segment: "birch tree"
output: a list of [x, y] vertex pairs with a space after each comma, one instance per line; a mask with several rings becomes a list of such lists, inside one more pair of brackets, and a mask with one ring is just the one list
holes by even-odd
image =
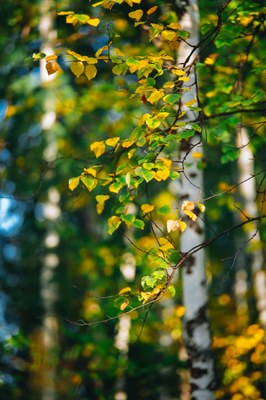
[[[241, 196], [240, 200], [243, 214], [242, 217], [249, 218], [255, 217], [259, 214], [256, 201], [257, 195], [254, 174], [254, 157], [250, 147], [249, 140], [246, 129], [243, 127], [239, 127], [237, 133], [237, 146], [239, 149], [238, 165], [239, 169], [239, 183], [240, 181], [239, 191]], [[257, 223], [253, 222], [246, 230], [246, 245], [250, 248], [251, 268], [253, 278], [255, 295], [256, 295], [257, 309], [259, 315], [259, 319], [263, 327], [266, 328], [266, 281], [265, 272], [263, 269], [263, 263], [264, 261], [262, 249], [262, 243]]]
[[[106, 217], [106, 231], [118, 241], [133, 227], [136, 232], [133, 237], [127, 238], [133, 249], [141, 272], [140, 281], [120, 290], [114, 302], [120, 314], [95, 322], [104, 323], [120, 318], [126, 322], [130, 314], [144, 308], [148, 315], [155, 303], [167, 296], [175, 296], [174, 278], [178, 270], [182, 269], [184, 303], [186, 310], [184, 321], [184, 333], [189, 360], [191, 395], [193, 399], [213, 399], [213, 363], [211, 353], [211, 340], [207, 304], [207, 287], [204, 248], [237, 227], [231, 227], [206, 242], [204, 231], [203, 176], [198, 160], [203, 158], [203, 120], [207, 119], [199, 100], [199, 88], [196, 70], [200, 45], [198, 26], [199, 20], [197, 3], [193, 1], [175, 5], [180, 13], [180, 19], [173, 10], [157, 15], [160, 7], [141, 4], [140, 0], [110, 1], [104, 0], [91, 5], [88, 14], [75, 13], [73, 10], [58, 12], [74, 29], [85, 28], [94, 36], [98, 32], [100, 44], [89, 50], [77, 52], [70, 48], [65, 49], [65, 57], [78, 84], [86, 83], [97, 102], [97, 88], [108, 78], [108, 83], [120, 85], [118, 90], [113, 92], [109, 113], [106, 118], [115, 122], [109, 130], [106, 125], [101, 124], [96, 140], [92, 140], [89, 146], [87, 160], [82, 171], [69, 179], [69, 190], [77, 192], [87, 190], [95, 199], [97, 213]], [[142, 44], [131, 48], [128, 40], [121, 40], [109, 20], [116, 22], [116, 16], [120, 11], [126, 14], [131, 29], [139, 29]], [[159, 206], [155, 202], [157, 188], [165, 188], [169, 180], [180, 182], [180, 207], [169, 203]], [[217, 26], [205, 37], [206, 46], [211, 45], [222, 24], [221, 15], [227, 3], [219, 9]], [[82, 321], [75, 324], [79, 326], [92, 326], [94, 322]], [[127, 352], [127, 337], [123, 352]], [[56, 60], [49, 57], [47, 63]]]
[[[211, 336], [208, 315], [208, 292], [206, 274], [206, 261], [205, 250], [203, 249], [188, 259], [182, 269], [183, 295], [183, 301], [186, 311], [184, 318], [184, 333], [190, 368], [191, 396], [196, 399], [213, 399], [214, 372], [211, 345]], [[189, 32], [188, 42], [182, 42], [178, 51], [178, 64], [189, 70], [190, 82], [184, 87], [183, 102], [185, 103], [198, 98], [196, 65], [198, 54], [191, 51], [199, 45], [199, 11], [197, 1], [190, 0], [188, 4], [183, 10], [183, 15], [180, 22], [184, 30]], [[203, 135], [194, 135], [192, 139], [181, 143], [181, 151], [180, 155], [183, 165], [183, 171], [180, 184], [180, 199], [184, 200], [193, 204], [203, 197], [203, 170], [198, 168], [198, 153], [203, 157]], [[204, 242], [205, 230], [203, 219], [198, 219], [194, 224], [190, 224], [181, 236], [180, 243], [180, 252], [185, 253], [198, 244]], [[186, 108], [186, 117], [187, 122], [197, 120], [198, 114]]]
[[[47, 231], [44, 240], [44, 245], [46, 252], [43, 258], [43, 262], [40, 279], [40, 294], [43, 311], [42, 324], [40, 335], [36, 335], [36, 349], [42, 360], [40, 367], [33, 377], [33, 382], [37, 382], [38, 386], [34, 389], [39, 393], [41, 400], [54, 400], [56, 397], [56, 373], [57, 359], [58, 337], [58, 322], [56, 316], [55, 305], [58, 298], [58, 287], [54, 280], [56, 268], [58, 267], [59, 260], [55, 250], [59, 243], [59, 238], [56, 228], [56, 222], [60, 216], [61, 212], [59, 206], [60, 195], [56, 187], [49, 186], [47, 200], [43, 205], [43, 216], [46, 221]], [[41, 61], [40, 73], [41, 77], [41, 83], [47, 90], [43, 107], [43, 114], [41, 122], [41, 127], [47, 138], [47, 142], [43, 157], [48, 162], [53, 161], [56, 157], [57, 152], [56, 139], [54, 135], [53, 130], [56, 120], [55, 99], [52, 89], [54, 77], [48, 67], [56, 69], [56, 64], [53, 59], [50, 61]], [[42, 42], [41, 52], [47, 54], [47, 56], [54, 54], [54, 47], [56, 39], [56, 31], [54, 25], [55, 13], [54, 2], [51, 0], [42, 0], [40, 4], [40, 18], [39, 29]]]

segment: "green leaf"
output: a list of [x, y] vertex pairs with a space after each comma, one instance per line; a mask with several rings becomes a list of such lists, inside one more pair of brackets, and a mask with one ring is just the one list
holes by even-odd
[[144, 221], [143, 221], [139, 219], [135, 219], [134, 223], [133, 221], [133, 226], [134, 226], [138, 229], [139, 229], [143, 230], [145, 226]]
[[125, 293], [131, 293], [132, 291], [133, 290], [129, 287], [124, 287], [126, 288], [121, 289], [118, 294], [121, 295]]
[[109, 186], [109, 191], [114, 193], [118, 193], [124, 185], [120, 182], [117, 182], [117, 181], [113, 183]]
[[122, 221], [121, 220], [118, 216], [113, 216], [108, 219], [108, 225], [109, 229], [108, 232], [110, 235], [116, 230], [117, 230], [120, 225]]
[[225, 147], [222, 149], [225, 154], [222, 155], [221, 160], [222, 164], [225, 164], [231, 161], [233, 161], [237, 159], [239, 154], [239, 151], [237, 149], [231, 148], [227, 148]]
[[32, 57], [33, 61], [37, 61], [41, 59], [44, 59], [46, 56], [46, 54], [41, 52], [42, 53], [33, 53]]
[[180, 137], [183, 139], [187, 139], [194, 136], [195, 134], [196, 133], [192, 130], [184, 130], [186, 131], [182, 131], [180, 134]]
[[116, 65], [115, 65], [112, 70], [113, 73], [117, 75], [125, 75], [128, 69], [128, 65], [125, 63], [121, 63]]
[[178, 36], [182, 38], [183, 39], [187, 39], [187, 38], [189, 34], [187, 31], [179, 30], [178, 32]]
[[70, 178], [69, 181], [69, 189], [72, 191], [76, 189], [79, 184], [80, 181], [80, 177], [72, 177], [74, 178]]
[[180, 178], [180, 173], [176, 171], [171, 171], [169, 176], [171, 180], [174, 180]]
[[157, 281], [157, 278], [153, 276], [148, 276], [145, 282], [145, 283], [147, 286], [152, 288], [156, 285]]
[[145, 289], [149, 288], [153, 288], [156, 284], [157, 280], [156, 277], [154, 277], [150, 275], [146, 276], [143, 276], [141, 280], [141, 286]]
[[126, 223], [127, 227], [130, 227], [133, 223], [135, 220], [135, 215], [133, 214], [122, 214], [121, 216], [121, 220], [122, 220]]
[[169, 214], [170, 212], [171, 211], [169, 206], [167, 205], [165, 205], [161, 207], [156, 210], [158, 214], [163, 215]]
[[174, 297], [176, 293], [176, 290], [174, 286], [173, 285], [169, 285], [171, 286], [168, 286], [167, 290], [171, 296], [172, 297]]
[[87, 189], [91, 192], [97, 185], [97, 179], [93, 178], [94, 177], [90, 177], [87, 175], [83, 175], [85, 176], [81, 176], [81, 180]]
[[154, 177], [155, 176], [155, 172], [154, 171], [150, 171], [145, 169], [141, 167], [137, 167], [135, 170], [136, 175], [141, 177], [142, 178], [147, 182], [151, 181]]
[[173, 94], [167, 94], [167, 95], [163, 97], [163, 99], [165, 102], [165, 103], [173, 105], [174, 104], [176, 104], [181, 97], [181, 94], [175, 94], [171, 93]]
[[117, 297], [114, 301], [114, 306], [119, 309], [121, 309], [121, 307], [127, 298], [123, 296], [121, 296]]
[[165, 278], [165, 270], [159, 269], [155, 271], [152, 273], [152, 277], [153, 276], [158, 280], [163, 280], [161, 279]]
[[202, 130], [201, 126], [195, 123], [193, 123], [192, 125], [191, 123], [191, 127], [195, 130], [193, 131], [201, 132]]
[[153, 163], [146, 162], [144, 163], [143, 164], [143, 168], [147, 170], [152, 170], [150, 169], [154, 168], [155, 164]]

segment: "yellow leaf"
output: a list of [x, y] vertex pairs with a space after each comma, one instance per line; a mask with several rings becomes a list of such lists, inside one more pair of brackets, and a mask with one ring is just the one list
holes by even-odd
[[197, 215], [192, 212], [188, 210], [184, 210], [184, 213], [190, 218], [194, 221], [197, 219]]
[[67, 15], [66, 19], [66, 23], [71, 24], [75, 25], [74, 26], [79, 23], [79, 21], [75, 15], [74, 14], [70, 14], [68, 15]]
[[62, 12], [58, 12], [57, 15], [62, 16], [67, 15], [74, 14], [74, 11], [60, 11]]
[[[95, 57], [98, 58], [100, 54], [101, 54], [105, 51], [108, 51], [109, 47], [108, 45], [106, 45], [97, 50], [96, 54], [95, 52]], [[112, 43], [108, 44], [110, 45]]]
[[248, 15], [250, 16], [241, 16], [236, 19], [240, 22], [240, 24], [246, 27], [248, 25], [254, 20], [254, 16]]
[[56, 73], [60, 68], [57, 62], [53, 61], [50, 61], [46, 63], [46, 68], [48, 75], [50, 75]]
[[151, 117], [151, 114], [146, 113], [144, 114], [140, 117], [138, 125], [140, 126], [144, 124], [145, 123], [147, 119]]
[[77, 78], [84, 72], [84, 66], [82, 62], [79, 61], [71, 63], [70, 68], [70, 69]]
[[156, 114], [156, 119], [163, 120], [170, 115], [169, 114], [168, 112], [158, 112], [160, 113]]
[[163, 30], [164, 26], [160, 24], [152, 23], [151, 22], [151, 26], [155, 29], [159, 31]]
[[118, 142], [119, 142], [120, 138], [118, 137], [112, 137], [114, 138], [107, 139], [105, 142], [108, 146], [113, 147], [115, 147]]
[[235, 193], [234, 186], [231, 186], [227, 183], [225, 182], [221, 182], [218, 184], [218, 188], [223, 191], [229, 191], [233, 193], [234, 191]]
[[177, 307], [176, 311], [176, 315], [180, 318], [184, 316], [186, 311], [186, 308], [182, 305], [181, 305]]
[[105, 145], [103, 141], [97, 141], [93, 143], [90, 146], [91, 152], [92, 150], [95, 154], [96, 158], [100, 157], [105, 151]]
[[82, 173], [81, 178], [81, 180], [84, 185], [88, 190], [90, 192], [96, 188], [98, 181], [94, 178], [87, 175], [89, 174], [86, 174]]
[[109, 187], [109, 191], [113, 193], [118, 193], [121, 189], [123, 185], [121, 183], [116, 182], [112, 183]]
[[79, 185], [80, 179], [79, 177], [73, 177], [75, 178], [70, 178], [69, 181], [69, 189], [72, 191]]
[[175, 85], [175, 83], [173, 82], [166, 82], [163, 87], [169, 89], [173, 88]]
[[167, 168], [170, 169], [171, 169], [172, 165], [172, 160], [168, 159], [162, 157], [161, 159], [160, 157], [160, 161], [162, 161]]
[[131, 159], [134, 154], [136, 151], [135, 147], [134, 149], [132, 149], [127, 153], [128, 159]]
[[145, 214], [148, 213], [152, 212], [154, 209], [154, 205], [147, 204], [143, 204], [142, 206], [141, 204], [141, 209]]
[[114, 3], [114, 1], [102, 0], [104, 1], [100, 1], [96, 3], [92, 4], [92, 7], [97, 7], [101, 5], [105, 8], [107, 9], [111, 9], [113, 7]]
[[82, 58], [84, 58], [84, 62], [85, 61], [89, 64], [97, 64], [98, 62], [99, 61], [95, 58], [93, 57], [89, 57], [85, 56]]
[[185, 71], [183, 71], [183, 70], [176, 67], [172, 67], [171, 70], [172, 73], [178, 76], [181, 76], [185, 75]]
[[168, 220], [167, 223], [167, 232], [170, 233], [171, 231], [175, 232], [173, 231], [178, 231], [179, 229], [179, 221], [177, 220]]
[[96, 208], [98, 214], [101, 214], [103, 211], [106, 200], [107, 200], [111, 197], [108, 195], [97, 195], [96, 198], [97, 203]]
[[158, 8], [158, 6], [155, 6], [151, 7], [149, 10], [148, 8], [147, 15], [150, 15], [154, 13]]
[[158, 170], [155, 175], [154, 178], [158, 181], [165, 180], [169, 177], [170, 173], [170, 170], [167, 168], [166, 168], [162, 170]]
[[194, 210], [195, 206], [195, 203], [190, 201], [184, 201], [182, 205], [182, 211], [188, 211], [186, 210], [190, 211]]
[[114, 52], [117, 56], [121, 57], [125, 57], [125, 54], [124, 53], [119, 50], [121, 49], [115, 48], [114, 47]]
[[57, 55], [48, 55], [50, 56], [46, 56], [45, 59], [46, 62], [53, 61], [55, 61], [57, 59]]
[[161, 237], [157, 240], [159, 240], [160, 248], [160, 250], [165, 251], [167, 251], [174, 248], [174, 247], [166, 238], [162, 237]]
[[89, 80], [93, 79], [96, 75], [97, 74], [97, 70], [95, 66], [93, 65], [87, 65], [85, 68], [85, 73], [88, 79]]
[[171, 23], [167, 26], [172, 29], [177, 30], [182, 28], [180, 24], [175, 22]]
[[108, 226], [109, 228], [108, 233], [111, 234], [119, 227], [122, 221], [121, 220], [118, 216], [113, 216], [108, 219]]
[[171, 30], [163, 30], [161, 34], [164, 39], [168, 41], [172, 41], [176, 40], [177, 36], [176, 32], [175, 32]]
[[186, 228], [187, 226], [187, 224], [181, 220], [177, 220], [179, 221], [179, 228], [182, 233]]
[[154, 89], [150, 96], [147, 98], [147, 102], [148, 101], [152, 104], [153, 104], [158, 101], [163, 97], [164, 97], [165, 94], [163, 90], [160, 90]]
[[181, 78], [180, 76], [179, 81], [188, 82], [190, 79], [190, 77], [184, 76], [182, 77]]
[[135, 141], [133, 140], [127, 140], [123, 142], [122, 145], [123, 148], [128, 148], [133, 145]]
[[198, 208], [199, 208], [202, 213], [205, 212], [205, 208], [206, 208], [204, 204], [200, 203], [197, 203]]
[[140, 293], [142, 298], [144, 302], [144, 303], [148, 301], [150, 297], [150, 292], [142, 292]]
[[120, 310], [122, 311], [128, 306], [129, 302], [128, 298], [127, 300], [126, 298], [125, 300], [120, 306]]
[[67, 52], [70, 56], [71, 55], [79, 61], [84, 62], [84, 61], [88, 63], [89, 64], [95, 64], [99, 61], [96, 58], [92, 57], [83, 56], [71, 50], [67, 50]]
[[87, 25], [88, 24], [92, 26], [96, 26], [95, 27], [99, 25], [100, 21], [100, 19], [98, 18], [91, 18], [87, 21]]
[[130, 187], [131, 180], [131, 176], [129, 171], [128, 173], [127, 171], [125, 179], [126, 181], [127, 186]]
[[97, 171], [95, 169], [91, 168], [84, 168], [84, 172], [87, 174], [89, 174], [93, 176], [94, 177], [96, 177], [97, 173]]
[[137, 21], [139, 21], [143, 15], [143, 10], [139, 9], [138, 10], [130, 12], [130, 13], [127, 15], [131, 18]]
[[[142, 59], [144, 60], [140, 60], [137, 65], [137, 69], [139, 70], [148, 66], [149, 62], [149, 60], [147, 59]], [[146, 80], [145, 79], [140, 83], [144, 83], [142, 84], [146, 83]]]
[[122, 289], [121, 289], [118, 294], [121, 295], [125, 293], [132, 292], [131, 288], [130, 287], [126, 287]]
[[[132, 7], [134, 3], [139, 4], [140, 4], [142, 0], [124, 0], [127, 4], [128, 4]], [[119, 4], [120, 2], [121, 4], [123, 0], [121, 1], [122, 0], [119, 0]]]
[[197, 101], [196, 99], [191, 99], [193, 100], [190, 100], [184, 103], [184, 105], [188, 107], [198, 102]]
[[161, 121], [156, 119], [157, 118], [148, 118], [146, 121], [147, 126], [152, 130], [153, 130], [159, 127], [161, 123]]
[[194, 159], [198, 159], [203, 157], [203, 153], [199, 152], [194, 152], [192, 155], [192, 156]]

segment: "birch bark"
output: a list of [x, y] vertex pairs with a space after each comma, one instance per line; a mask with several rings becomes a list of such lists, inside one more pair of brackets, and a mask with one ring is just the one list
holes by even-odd
[[[254, 173], [254, 157], [249, 143], [249, 139], [245, 128], [239, 127], [237, 133], [237, 146], [239, 150], [238, 166], [239, 170], [239, 192], [240, 192], [243, 211], [246, 216], [250, 218], [256, 217], [259, 213], [256, 201], [257, 194], [256, 191]], [[250, 252], [251, 269], [253, 277], [254, 292], [255, 292], [257, 306], [257, 310], [261, 324], [266, 330], [266, 275], [263, 266], [264, 259], [262, 249], [262, 245], [259, 230], [256, 222], [248, 224], [246, 235], [248, 241], [250, 241]]]
[[[214, 399], [213, 389], [214, 377], [210, 327], [208, 317], [208, 294], [205, 267], [205, 252], [203, 248], [188, 260], [182, 271], [183, 293], [183, 303], [186, 309], [186, 313], [184, 319], [184, 338], [188, 355], [190, 373], [191, 399], [196, 400], [209, 400]], [[181, 146], [181, 160], [184, 160], [184, 171], [181, 178], [180, 195], [181, 201], [187, 200], [194, 202], [198, 200], [202, 197], [203, 184], [203, 171], [197, 167], [197, 158], [192, 156], [195, 153], [203, 153], [202, 141], [200, 135], [196, 135], [189, 141], [184, 141]], [[198, 45], [199, 41], [199, 14], [198, 5], [196, 0], [188, 0], [183, 8], [184, 12], [182, 17], [180, 23], [185, 31], [189, 32], [189, 36], [186, 42], [182, 41], [178, 53], [178, 64], [181, 66], [187, 66], [195, 60], [197, 53], [195, 52], [191, 55], [193, 47]], [[181, 252], [185, 253], [195, 246], [204, 241], [204, 222], [200, 217], [194, 222], [188, 223], [188, 228], [181, 234], [180, 248]], [[190, 70], [190, 80], [187, 84], [183, 86], [184, 93], [182, 97], [184, 103], [192, 99], [197, 99], [196, 69], [193, 65]], [[185, 107], [187, 124], [198, 116], [193, 112]]]
[[[40, 335], [40, 349], [43, 353], [41, 357], [43, 361], [39, 372], [38, 382], [40, 382], [39, 395], [40, 400], [56, 400], [56, 379], [57, 355], [58, 341], [58, 321], [56, 317], [55, 306], [58, 296], [58, 285], [54, 282], [55, 272], [60, 260], [55, 250], [59, 243], [59, 238], [56, 228], [56, 224], [61, 213], [59, 206], [60, 195], [57, 189], [51, 186], [48, 191], [48, 197], [43, 207], [43, 216], [46, 220], [47, 230], [44, 242], [46, 253], [44, 257], [40, 279], [40, 293], [43, 310], [42, 327]], [[45, 66], [45, 62], [41, 61], [41, 84], [47, 88], [45, 95], [41, 125], [47, 139], [47, 144], [43, 156], [46, 161], [50, 162], [56, 158], [57, 148], [53, 128], [56, 121], [55, 98], [51, 86], [55, 75], [48, 75]], [[55, 9], [53, 0], [42, 0], [40, 6], [40, 21], [39, 28], [42, 45], [41, 51], [48, 55], [53, 54], [56, 37], [56, 31], [54, 27]]]

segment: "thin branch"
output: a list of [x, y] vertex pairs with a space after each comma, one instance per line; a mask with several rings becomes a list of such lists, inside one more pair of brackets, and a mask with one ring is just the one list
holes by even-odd
[[[144, 304], [142, 304], [133, 308], [128, 311], [118, 315], [110, 317], [100, 320], [91, 322], [87, 322], [83, 320], [77, 322], [67, 319], [66, 321], [80, 327], [85, 326], [92, 326], [97, 325], [101, 323], [107, 323], [111, 321], [116, 320], [126, 315], [129, 315], [135, 311], [144, 308], [148, 306], [148, 312], [150, 311], [152, 306], [162, 298], [173, 280], [176, 272], [185, 262], [188, 259], [193, 255], [205, 247], [209, 246], [220, 238], [235, 230], [240, 228], [245, 225], [252, 222], [257, 221], [261, 222], [262, 220], [266, 218], [266, 214], [261, 215], [250, 219], [241, 223], [228, 228], [214, 237], [193, 247], [187, 252], [182, 255], [181, 259], [177, 262], [173, 268], [171, 273], [166, 283], [164, 288], [157, 294], [155, 298], [151, 300]], [[146, 320], [148, 313], [146, 313], [144, 320]], [[250, 237], [249, 241], [252, 239]], [[144, 328], [142, 326], [141, 330]]]

